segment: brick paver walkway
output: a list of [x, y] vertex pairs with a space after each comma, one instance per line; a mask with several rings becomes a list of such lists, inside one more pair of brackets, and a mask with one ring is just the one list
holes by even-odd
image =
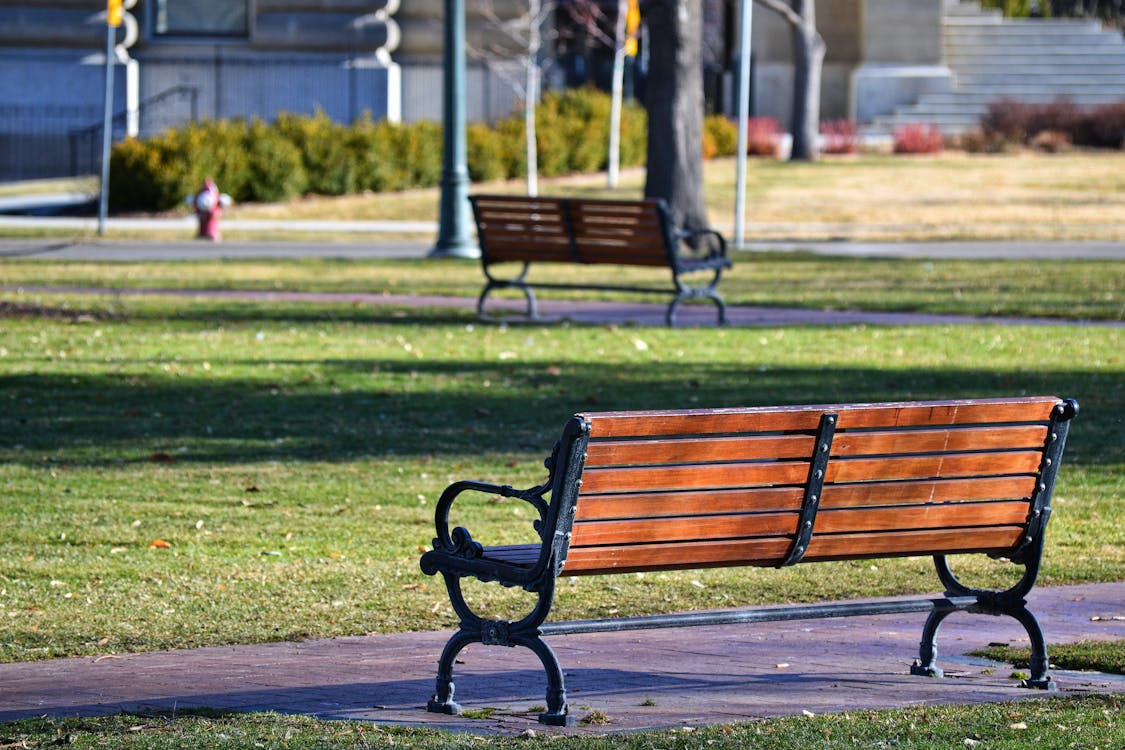
[[[948, 619], [939, 634], [940, 663], [946, 670], [946, 680], [911, 677], [907, 671], [916, 651], [924, 615], [914, 614], [562, 636], [550, 639], [564, 667], [573, 712], [580, 717], [597, 709], [610, 717], [609, 725], [549, 731], [590, 732], [623, 731], [716, 723], [786, 715], [878, 708], [1042, 698], [1046, 693], [1016, 687], [1009, 668], [966, 656], [964, 652], [996, 642], [1025, 644], [1023, 629], [1012, 619], [963, 614]], [[23, 717], [114, 714], [123, 711], [184, 709], [198, 707], [243, 711], [267, 710], [479, 732], [517, 733], [538, 726], [528, 709], [543, 704], [545, 682], [536, 658], [525, 650], [477, 646], [468, 648], [456, 669], [457, 697], [467, 709], [498, 708], [488, 720], [427, 714], [423, 706], [433, 690], [436, 661], [449, 632], [424, 632], [259, 645], [245, 645], [0, 665], [0, 721]], [[1028, 599], [1051, 643], [1125, 638], [1125, 583], [1036, 588]], [[1125, 678], [1091, 673], [1055, 672], [1061, 694], [1125, 691]]]
[[[0, 291], [21, 291], [31, 294], [53, 293], [128, 296], [166, 296], [277, 302], [331, 303], [394, 308], [411, 307], [422, 308], [475, 310], [476, 298], [429, 295], [193, 289], [136, 289], [51, 286], [0, 286]], [[1076, 321], [1045, 318], [979, 317], [965, 315], [827, 310], [755, 306], [728, 306], [729, 324], [736, 326], [760, 326], [799, 325], [820, 326], [843, 325], [951, 325], [981, 323], [1004, 325], [1094, 326], [1125, 327], [1125, 321]], [[538, 308], [545, 322], [571, 321], [580, 324], [664, 326], [667, 302], [613, 302], [539, 299]], [[711, 327], [717, 326], [716, 309], [712, 303], [680, 305], [677, 325]], [[488, 302], [488, 312], [505, 311], [523, 313], [526, 304], [520, 299], [495, 299]], [[523, 322], [523, 317], [513, 317], [512, 323]]]

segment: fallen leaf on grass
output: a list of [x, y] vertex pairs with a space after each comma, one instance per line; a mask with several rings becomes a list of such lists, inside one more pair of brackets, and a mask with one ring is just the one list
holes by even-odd
[[168, 542], [162, 539], [154, 539], [149, 545], [150, 548], [159, 548], [163, 549], [170, 548], [172, 545]]

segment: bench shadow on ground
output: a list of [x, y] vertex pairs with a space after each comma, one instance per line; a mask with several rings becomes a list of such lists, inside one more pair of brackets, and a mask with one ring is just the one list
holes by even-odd
[[300, 461], [347, 461], [368, 458], [518, 452], [547, 453], [567, 418], [575, 412], [634, 409], [1002, 397], [1027, 393], [1077, 397], [1082, 405], [1081, 423], [1073, 432], [1066, 461], [1071, 464], [1101, 464], [1125, 461], [1125, 436], [1114, 416], [1125, 412], [1125, 392], [1096, 371], [1046, 368], [1022, 371], [788, 367], [770, 369], [711, 362], [640, 362], [606, 367], [596, 362], [567, 362], [553, 369], [541, 361], [396, 360], [364, 359], [287, 360], [224, 362], [223, 367], [246, 367], [243, 377], [211, 377], [202, 361], [177, 359], [171, 375], [150, 362], [116, 362], [130, 374], [29, 373], [0, 376], [0, 391], [8, 396], [0, 420], [0, 456], [9, 463], [41, 466], [44, 460], [91, 466], [143, 462], [156, 453], [174, 451], [180, 463], [237, 463], [267, 460]]
[[[210, 715], [226, 713], [271, 712], [312, 715], [321, 718], [343, 718], [360, 714], [372, 719], [392, 723], [433, 723], [441, 716], [427, 713], [424, 703], [433, 692], [434, 680], [428, 677], [257, 689], [168, 694], [147, 697], [134, 694], [117, 700], [79, 703], [63, 698], [53, 704], [48, 697], [33, 708], [0, 710], [0, 722], [43, 717], [101, 716], [120, 714], [154, 714], [168, 716], [206, 712]], [[721, 704], [736, 695], [751, 696], [759, 688], [772, 694], [764, 703], [775, 706], [778, 695], [793, 691], [839, 690], [854, 682], [867, 688], [885, 681], [873, 674], [849, 675], [775, 670], [761, 673], [708, 671], [706, 675], [674, 675], [642, 670], [591, 668], [566, 670], [571, 711], [580, 718], [587, 711], [613, 704], [639, 708]], [[542, 670], [530, 668], [502, 671], [464, 669], [455, 675], [459, 699], [469, 715], [445, 718], [471, 729], [474, 712], [489, 714], [491, 709], [524, 716], [535, 726], [537, 713], [542, 710], [546, 682]]]

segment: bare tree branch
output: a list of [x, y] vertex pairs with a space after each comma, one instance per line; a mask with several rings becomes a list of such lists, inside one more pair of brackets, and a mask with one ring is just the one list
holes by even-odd
[[794, 26], [799, 27], [803, 25], [804, 21], [801, 16], [782, 0], [753, 0], [761, 5], [783, 16], [787, 22]]

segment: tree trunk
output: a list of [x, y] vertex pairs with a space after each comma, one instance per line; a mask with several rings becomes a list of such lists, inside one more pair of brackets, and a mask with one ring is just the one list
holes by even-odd
[[820, 105], [822, 68], [826, 50], [826, 45], [816, 29], [815, 0], [793, 0], [793, 8], [800, 17], [800, 23], [792, 25], [795, 55], [794, 92], [792, 115], [793, 138], [791, 160], [815, 160], [818, 155], [819, 109]]
[[688, 228], [701, 228], [708, 225], [703, 192], [702, 161], [703, 85], [702, 74], [702, 0], [645, 0], [640, 7], [647, 26], [650, 42], [649, 74], [645, 102], [648, 113], [647, 171], [644, 196], [665, 198], [680, 224]]

